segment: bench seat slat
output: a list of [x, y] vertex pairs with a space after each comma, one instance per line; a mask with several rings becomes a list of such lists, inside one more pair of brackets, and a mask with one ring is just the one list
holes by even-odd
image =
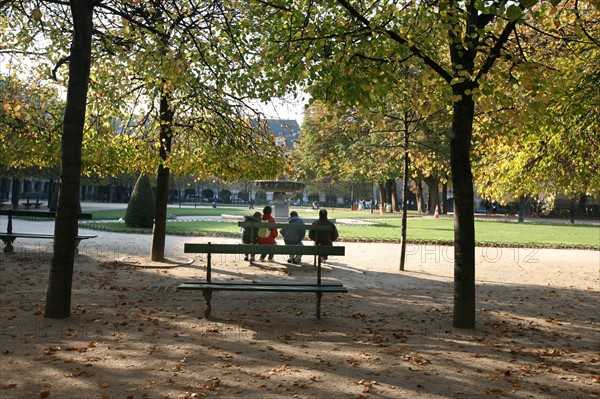
[[[27, 211], [7, 209], [8, 210], [0, 210], [0, 215], [12, 216], [17, 217], [34, 217], [55, 218], [56, 216], [56, 211]], [[78, 219], [83, 219], [88, 220], [92, 219], [92, 213], [78, 213], [77, 215]]]
[[184, 243], [184, 253], [202, 253], [223, 254], [288, 254], [314, 255], [331, 256], [345, 256], [345, 247], [341, 246], [325, 246], [303, 245], [270, 245], [248, 244], [214, 244], [192, 243]]
[[182, 284], [177, 287], [177, 290], [195, 290], [226, 291], [252, 291], [275, 292], [302, 292], [325, 293], [344, 293], [348, 292], [347, 288], [340, 286], [328, 286], [312, 284], [313, 285], [275, 285], [261, 284], [259, 283], [250, 285], [248, 284], [218, 284], [204, 283], [202, 284]]
[[[0, 233], [0, 238], [28, 238], [49, 239], [54, 239], [54, 234], [32, 233]], [[98, 235], [79, 235], [75, 237], [80, 240], [87, 239], [96, 238]]]
[[[190, 280], [183, 283], [186, 284], [202, 284], [225, 285], [230, 285], [234, 284], [239, 285], [271, 285], [276, 286], [280, 285], [295, 286], [308, 286], [317, 285], [313, 282], [308, 282], [286, 281], [257, 282], [245, 281], [212, 281], [209, 283], [203, 280]], [[343, 284], [339, 282], [335, 281], [328, 281], [326, 282], [321, 282], [320, 286], [342, 286]]]

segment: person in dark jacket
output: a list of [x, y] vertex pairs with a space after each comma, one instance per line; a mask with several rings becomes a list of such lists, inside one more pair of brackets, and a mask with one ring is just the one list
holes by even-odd
[[[327, 210], [321, 209], [319, 212], [319, 219], [311, 224], [314, 226], [317, 225], [327, 226], [331, 226], [331, 231], [323, 231], [309, 230], [309, 238], [317, 245], [332, 246], [334, 241], [338, 240], [338, 232], [336, 227], [334, 223], [329, 220], [327, 216]], [[327, 256], [321, 258], [321, 261], [327, 261]]]
[[[242, 244], [257, 244], [258, 232], [258, 228], [244, 227], [242, 230]], [[260, 212], [255, 212], [252, 216], [248, 215], [244, 216], [244, 222], [255, 222], [259, 223], [262, 216]], [[249, 256], [248, 254], [245, 254], [244, 259], [246, 261], [252, 261], [256, 260], [254, 255]]]
[[[302, 242], [306, 234], [306, 229], [293, 229], [283, 228], [280, 232], [284, 239], [285, 245], [303, 245]], [[292, 211], [288, 220], [288, 224], [296, 224], [305, 225], [304, 221], [299, 217], [297, 211]], [[300, 254], [289, 254], [287, 262], [295, 264], [300, 264], [302, 255]]]

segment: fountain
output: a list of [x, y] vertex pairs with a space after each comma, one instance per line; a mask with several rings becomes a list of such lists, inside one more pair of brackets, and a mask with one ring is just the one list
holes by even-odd
[[301, 190], [305, 187], [305, 183], [285, 180], [259, 180], [255, 182], [256, 186], [267, 192], [273, 192], [273, 199], [272, 203], [273, 207], [273, 216], [277, 222], [286, 222], [289, 216], [289, 206], [288, 202], [289, 198], [289, 194]]

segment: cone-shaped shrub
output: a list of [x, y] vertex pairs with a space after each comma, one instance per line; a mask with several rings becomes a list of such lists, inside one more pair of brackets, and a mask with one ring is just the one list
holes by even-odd
[[152, 227], [155, 207], [155, 201], [150, 180], [149, 175], [141, 174], [136, 183], [131, 197], [129, 201], [126, 213], [125, 220], [126, 225], [130, 227]]

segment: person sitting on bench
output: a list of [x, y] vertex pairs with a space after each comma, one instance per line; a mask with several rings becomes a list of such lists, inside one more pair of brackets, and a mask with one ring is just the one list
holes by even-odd
[[[311, 224], [314, 225], [332, 226], [330, 231], [323, 231], [309, 230], [309, 238], [316, 243], [314, 245], [332, 246], [334, 241], [336, 241], [339, 237], [337, 229], [334, 223], [329, 220], [327, 216], [327, 210], [321, 209], [319, 212], [319, 219]], [[320, 261], [324, 262], [327, 260], [327, 256], [323, 256]]]
[[[281, 234], [283, 237], [286, 245], [303, 245], [302, 242], [306, 234], [306, 230], [300, 229], [291, 229], [281, 228]], [[291, 224], [298, 224], [305, 225], [304, 221], [301, 219], [296, 211], [291, 211], [289, 220], [287, 221]], [[289, 254], [287, 262], [295, 264], [300, 264], [302, 256], [301, 254]]]
[[[267, 245], [277, 245], [275, 240], [278, 236], [278, 232], [277, 228], [260, 228], [257, 240], [258, 244]], [[275, 220], [272, 215], [272, 210], [271, 206], [266, 205], [263, 210], [263, 215], [261, 219], [262, 222], [271, 223], [275, 223]], [[268, 261], [272, 262], [275, 255], [271, 253], [268, 257]], [[264, 261], [267, 254], [261, 254], [260, 261]], [[264, 235], [262, 234], [262, 230], [266, 230], [269, 232]]]
[[[242, 244], [257, 244], [258, 234], [258, 228], [244, 227], [242, 230]], [[262, 216], [260, 212], [256, 212], [252, 215], [244, 215], [244, 222], [259, 222]], [[248, 261], [252, 262], [255, 260], [255, 256], [253, 253], [249, 258], [249, 254], [244, 254], [244, 261]]]

